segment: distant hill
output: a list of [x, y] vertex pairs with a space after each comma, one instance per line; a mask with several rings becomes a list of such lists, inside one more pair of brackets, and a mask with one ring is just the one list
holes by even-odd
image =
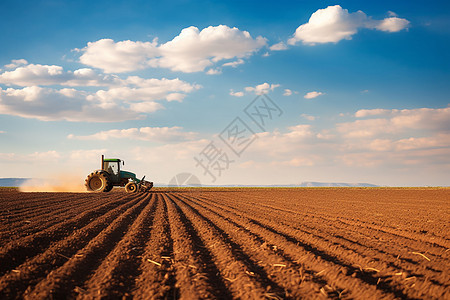
[[0, 178], [0, 187], [18, 187], [22, 185], [25, 181], [29, 180], [29, 178]]

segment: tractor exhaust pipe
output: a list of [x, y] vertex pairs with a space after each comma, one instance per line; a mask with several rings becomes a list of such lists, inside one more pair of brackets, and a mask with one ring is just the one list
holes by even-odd
[[104, 156], [102, 153], [101, 160], [101, 168], [99, 169], [103, 170], [104, 166]]

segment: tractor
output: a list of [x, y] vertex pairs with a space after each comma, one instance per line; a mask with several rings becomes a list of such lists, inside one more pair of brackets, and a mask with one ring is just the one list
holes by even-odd
[[145, 181], [145, 176], [139, 180], [134, 173], [121, 170], [121, 162], [124, 166], [124, 160], [114, 158], [105, 159], [103, 154], [101, 160], [101, 169], [95, 171], [88, 175], [85, 181], [85, 185], [88, 191], [99, 192], [110, 192], [114, 186], [120, 186], [125, 187], [125, 191], [128, 193], [147, 192], [153, 187], [153, 182]]

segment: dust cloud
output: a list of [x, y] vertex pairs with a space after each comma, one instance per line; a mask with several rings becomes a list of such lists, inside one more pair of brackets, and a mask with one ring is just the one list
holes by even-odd
[[22, 192], [87, 192], [86, 188], [84, 185], [84, 177], [75, 175], [73, 173], [69, 174], [60, 173], [54, 175], [48, 176], [44, 179], [31, 179], [24, 182], [18, 189]]

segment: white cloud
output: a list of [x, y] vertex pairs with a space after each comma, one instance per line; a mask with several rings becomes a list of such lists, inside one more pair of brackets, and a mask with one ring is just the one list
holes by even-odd
[[122, 100], [134, 102], [137, 101], [153, 101], [163, 99], [167, 99], [169, 102], [175, 100], [180, 101], [184, 98], [185, 94], [179, 94], [182, 93], [189, 93], [200, 88], [200, 85], [192, 85], [179, 79], [168, 79], [164, 78], [160, 79], [145, 79], [135, 76], [131, 76], [122, 82], [127, 85], [124, 86], [113, 87], [107, 90], [100, 90], [95, 93], [95, 96], [103, 101], [113, 101]]
[[315, 98], [324, 94], [325, 93], [314, 91], [310, 92], [309, 92], [303, 97], [306, 99], [311, 99]]
[[365, 109], [360, 109], [362, 110], [358, 110], [355, 114], [355, 117], [359, 118], [363, 118], [368, 116], [372, 116], [383, 115], [390, 113], [392, 111], [385, 109], [369, 109], [371, 110]]
[[68, 139], [89, 140], [98, 140], [123, 139], [127, 139], [147, 141], [170, 142], [179, 142], [183, 141], [192, 140], [196, 138], [198, 134], [194, 132], [186, 132], [182, 131], [182, 127], [175, 126], [173, 127], [146, 127], [136, 128], [122, 129], [103, 131], [91, 135], [85, 136], [76, 136], [72, 134], [68, 135]]
[[89, 99], [88, 94], [85, 92], [72, 89], [65, 89], [57, 90], [49, 88], [44, 88], [34, 86], [21, 89], [9, 88], [5, 90], [0, 88], [0, 114], [5, 114], [18, 116], [26, 118], [35, 118], [44, 121], [53, 121], [57, 120], [78, 121], [103, 122], [114, 122], [132, 119], [139, 119], [144, 117], [138, 113], [125, 106], [121, 106], [114, 103], [108, 106], [104, 106], [100, 101], [93, 99]]
[[108, 86], [120, 84], [121, 80], [117, 76], [98, 74], [94, 70], [87, 68], [78, 69], [73, 72], [69, 71], [65, 72], [61, 66], [51, 65], [30, 64], [18, 67], [11, 71], [7, 71], [1, 74], [0, 75], [0, 83], [8, 85], [26, 86], [47, 85], [83, 86]]
[[287, 45], [283, 42], [280, 42], [271, 46], [270, 47], [269, 49], [273, 51], [280, 51], [288, 49]]
[[231, 28], [225, 25], [210, 26], [201, 30], [193, 26], [183, 29], [179, 35], [164, 44], [158, 45], [156, 39], [152, 42], [129, 41], [115, 42], [110, 39], [104, 39], [94, 42], [90, 42], [83, 50], [79, 61], [86, 65], [102, 69], [108, 73], [114, 73], [127, 72], [152, 67], [159, 67], [187, 73], [203, 71], [207, 68], [222, 60], [237, 58], [237, 64], [241, 63], [240, 59], [250, 56], [266, 44], [266, 39], [260, 36], [255, 39], [246, 31], [242, 31], [235, 27]]
[[232, 62], [224, 63], [222, 66], [226, 67], [227, 66], [235, 68], [239, 65], [244, 64], [244, 60], [243, 59], [239, 59], [237, 60]]
[[102, 39], [95, 42], [89, 42], [86, 47], [81, 50], [83, 53], [80, 58], [80, 62], [86, 65], [101, 69], [108, 73], [117, 73], [126, 72], [148, 68], [152, 63], [152, 59], [159, 55], [156, 39], [152, 42], [130, 41], [129, 40], [125, 41], [115, 42], [111, 39]]
[[273, 91], [276, 88], [280, 86], [280, 84], [274, 84], [265, 83], [252, 87], [245, 87], [245, 91], [250, 92], [255, 92], [255, 94], [260, 95], [269, 93], [269, 91]]
[[144, 102], [130, 103], [129, 106], [130, 110], [135, 112], [144, 113], [152, 113], [158, 110], [163, 109], [164, 109], [164, 106], [157, 102], [149, 101]]
[[375, 25], [375, 28], [382, 31], [391, 32], [397, 32], [402, 30], [408, 27], [410, 23], [408, 20], [396, 17], [391, 17], [383, 20], [379, 21], [377, 25]]
[[[362, 118], [366, 117], [377, 116], [379, 119], [358, 120], [354, 122], [360, 130], [362, 129], [372, 131], [377, 131], [376, 127], [380, 126], [384, 126], [387, 132], [397, 132], [401, 130], [413, 129], [440, 130], [450, 130], [450, 106], [448, 107], [435, 109], [429, 108], [407, 109], [400, 110], [396, 109], [389, 110], [383, 109], [360, 110], [355, 113], [355, 117]], [[384, 116], [384, 118], [380, 118], [380, 116]]]
[[292, 90], [288, 89], [285, 89], [283, 95], [284, 96], [288, 96], [292, 95]]
[[232, 90], [231, 89], [229, 94], [232, 96], [237, 97], [243, 97], [244, 95], [244, 93], [242, 92], [235, 92]]
[[438, 148], [450, 148], [450, 133], [440, 133], [430, 137], [413, 137], [397, 140], [394, 145], [397, 150], [413, 150], [417, 149]]
[[313, 121], [317, 118], [314, 116], [305, 114], [301, 114], [301, 118], [302, 117], [310, 121]]
[[301, 125], [292, 126], [287, 128], [291, 131], [287, 133], [286, 132], [285, 136], [291, 138], [296, 138], [294, 139], [302, 138], [311, 137], [313, 136], [312, 127], [311, 125], [299, 124]]
[[28, 64], [27, 60], [23, 59], [19, 59], [17, 60], [13, 60], [12, 59], [11, 64], [8, 64], [4, 66], [5, 68], [10, 69], [15, 68], [21, 65], [25, 65]]
[[170, 102], [173, 101], [182, 102], [183, 100], [186, 96], [186, 94], [178, 93], [171, 93], [166, 96], [166, 100]]
[[345, 138], [371, 138], [386, 139], [386, 137], [395, 137], [412, 131], [425, 132], [433, 132], [436, 134], [443, 134], [450, 131], [450, 107], [434, 109], [428, 108], [409, 109], [397, 110], [399, 109], [388, 110], [384, 109], [364, 110], [359, 111], [354, 115], [360, 118], [365, 117], [376, 116], [379, 118], [358, 120], [352, 122], [340, 123], [336, 124], [337, 131]]
[[[150, 113], [164, 108], [162, 104], [155, 102], [164, 100], [169, 101], [183, 101], [187, 94], [202, 87], [196, 84], [190, 84], [177, 78], [173, 79], [147, 79], [136, 76], [129, 76], [124, 79], [111, 75], [100, 74], [93, 70], [88, 68], [79, 69], [74, 71], [64, 71], [62, 67], [54, 66], [29, 64], [0, 74], [0, 82], [9, 86], [13, 85], [24, 86], [23, 90], [11, 88], [0, 89], [0, 113], [42, 120], [57, 120], [102, 122], [109, 121], [120, 121], [132, 119], [140, 119], [144, 117], [141, 113]], [[64, 87], [59, 89], [38, 87], [41, 86], [60, 85]], [[81, 87], [97, 87], [96, 91], [92, 89], [85, 90]], [[80, 89], [67, 88], [72, 86]], [[98, 112], [97, 118], [93, 115]]]
[[389, 17], [398, 17], [398, 16], [395, 12], [391, 11], [388, 11], [387, 13]]
[[365, 28], [376, 29], [389, 32], [396, 32], [405, 29], [409, 25], [409, 21], [396, 17], [391, 17], [381, 20], [373, 20], [362, 11], [358, 11], [350, 14], [347, 9], [343, 9], [339, 4], [334, 6], [328, 6], [327, 8], [318, 10], [312, 14], [308, 22], [302, 25], [297, 28], [293, 37], [288, 40], [288, 44], [293, 45], [300, 41], [304, 44], [310, 45], [314, 45], [318, 43], [336, 43], [344, 39], [348, 40], [352, 39], [352, 36], [357, 33], [360, 28]]
[[210, 26], [200, 31], [195, 27], [191, 26], [182, 30], [180, 34], [171, 41], [161, 45], [159, 48], [161, 52], [161, 57], [157, 63], [161, 67], [168, 68], [174, 71], [191, 72], [203, 71], [207, 67], [221, 60], [236, 58], [244, 58], [259, 50], [262, 46], [266, 45], [266, 40], [260, 36], [255, 39], [246, 31], [241, 31], [235, 27], [231, 28], [225, 25]]
[[219, 68], [211, 69], [213, 68], [209, 69], [206, 73], [206, 74], [211, 75], [217, 75], [222, 73], [222, 70]]

